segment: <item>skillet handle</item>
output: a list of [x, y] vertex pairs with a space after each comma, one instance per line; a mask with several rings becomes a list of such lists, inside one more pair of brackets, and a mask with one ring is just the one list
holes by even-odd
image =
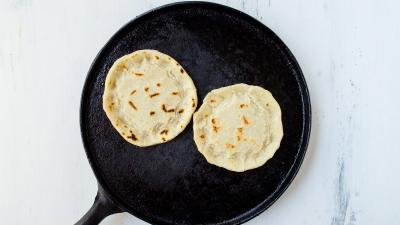
[[119, 213], [123, 211], [117, 206], [107, 197], [102, 189], [99, 184], [98, 189], [98, 191], [94, 202], [92, 206], [89, 210], [75, 225], [97, 225], [106, 217], [112, 214]]

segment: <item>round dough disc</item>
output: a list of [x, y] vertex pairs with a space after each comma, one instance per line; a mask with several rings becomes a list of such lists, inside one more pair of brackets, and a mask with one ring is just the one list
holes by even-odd
[[234, 85], [216, 89], [207, 94], [200, 108], [194, 115], [193, 121], [194, 137], [195, 142], [199, 151], [206, 159], [210, 163], [227, 169], [232, 171], [241, 172], [262, 166], [268, 159], [272, 158], [274, 154], [279, 147], [283, 134], [283, 130], [281, 118], [281, 111], [279, 105], [270, 92], [260, 87], [243, 84]]
[[155, 50], [139, 50], [118, 59], [112, 66], [107, 75], [105, 83], [105, 88], [103, 96], [103, 109], [114, 127], [125, 140], [137, 146], [149, 146], [168, 141], [172, 139], [182, 132], [190, 121], [193, 113], [197, 105], [197, 98], [196, 89], [191, 78], [177, 61], [167, 55]]

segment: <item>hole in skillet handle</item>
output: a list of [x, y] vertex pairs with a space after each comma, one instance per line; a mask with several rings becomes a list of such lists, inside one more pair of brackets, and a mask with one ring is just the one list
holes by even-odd
[[89, 210], [75, 225], [97, 225], [106, 217], [112, 214], [119, 213], [123, 212], [113, 201], [106, 196], [106, 194], [99, 184], [98, 187], [98, 191], [94, 202], [92, 206]]

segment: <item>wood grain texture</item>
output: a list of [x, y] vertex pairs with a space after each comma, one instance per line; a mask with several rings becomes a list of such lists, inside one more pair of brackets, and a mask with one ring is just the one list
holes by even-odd
[[[307, 155], [298, 175], [287, 191], [269, 210], [247, 223], [251, 225], [274, 224], [328, 224], [333, 225], [396, 224], [400, 219], [398, 212], [400, 182], [398, 178], [400, 150], [397, 141], [400, 137], [398, 130], [400, 105], [398, 95], [400, 46], [399, 1], [360, 1], [295, 0], [291, 1], [263, 0], [221, 0], [216, 2], [228, 5], [245, 12], [260, 20], [280, 36], [299, 61], [308, 83], [313, 107], [313, 124], [311, 141]], [[92, 204], [96, 191], [96, 182], [85, 156], [79, 134], [79, 101], [85, 75], [95, 55], [116, 30], [131, 19], [151, 8], [172, 2], [168, 0], [122, 1], [70, 1], [0, 0], [0, 76], [2, 83], [0, 93], [3, 97], [0, 120], [0, 181], [0, 224], [74, 224]], [[127, 214], [109, 216], [101, 224], [147, 224]]]

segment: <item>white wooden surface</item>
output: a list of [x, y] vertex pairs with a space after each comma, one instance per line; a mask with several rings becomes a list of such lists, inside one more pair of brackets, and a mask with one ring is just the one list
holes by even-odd
[[[400, 186], [400, 146], [400, 106], [399, 93], [400, 73], [398, 68], [400, 57], [400, 1], [344, 0], [333, 1], [325, 0], [235, 0], [223, 1], [216, 1], [241, 10], [260, 20], [278, 34], [297, 57], [307, 80], [312, 99], [313, 113], [312, 139], [304, 163], [298, 175], [286, 193], [268, 210], [246, 224], [253, 225], [270, 225], [315, 224], [348, 225], [399, 224]], [[0, 112], [0, 224], [21, 225], [32, 224], [39, 225], [72, 224], [78, 220], [92, 204], [96, 191], [96, 182], [85, 156], [79, 133], [78, 111], [82, 86], [90, 64], [99, 50], [117, 29], [140, 13], [172, 1], [168, 0], [83, 1], [73, 0], [56, 1], [50, 0], [0, 0]], [[120, 225], [147, 224], [128, 214], [119, 214], [105, 218], [103, 225]]]

